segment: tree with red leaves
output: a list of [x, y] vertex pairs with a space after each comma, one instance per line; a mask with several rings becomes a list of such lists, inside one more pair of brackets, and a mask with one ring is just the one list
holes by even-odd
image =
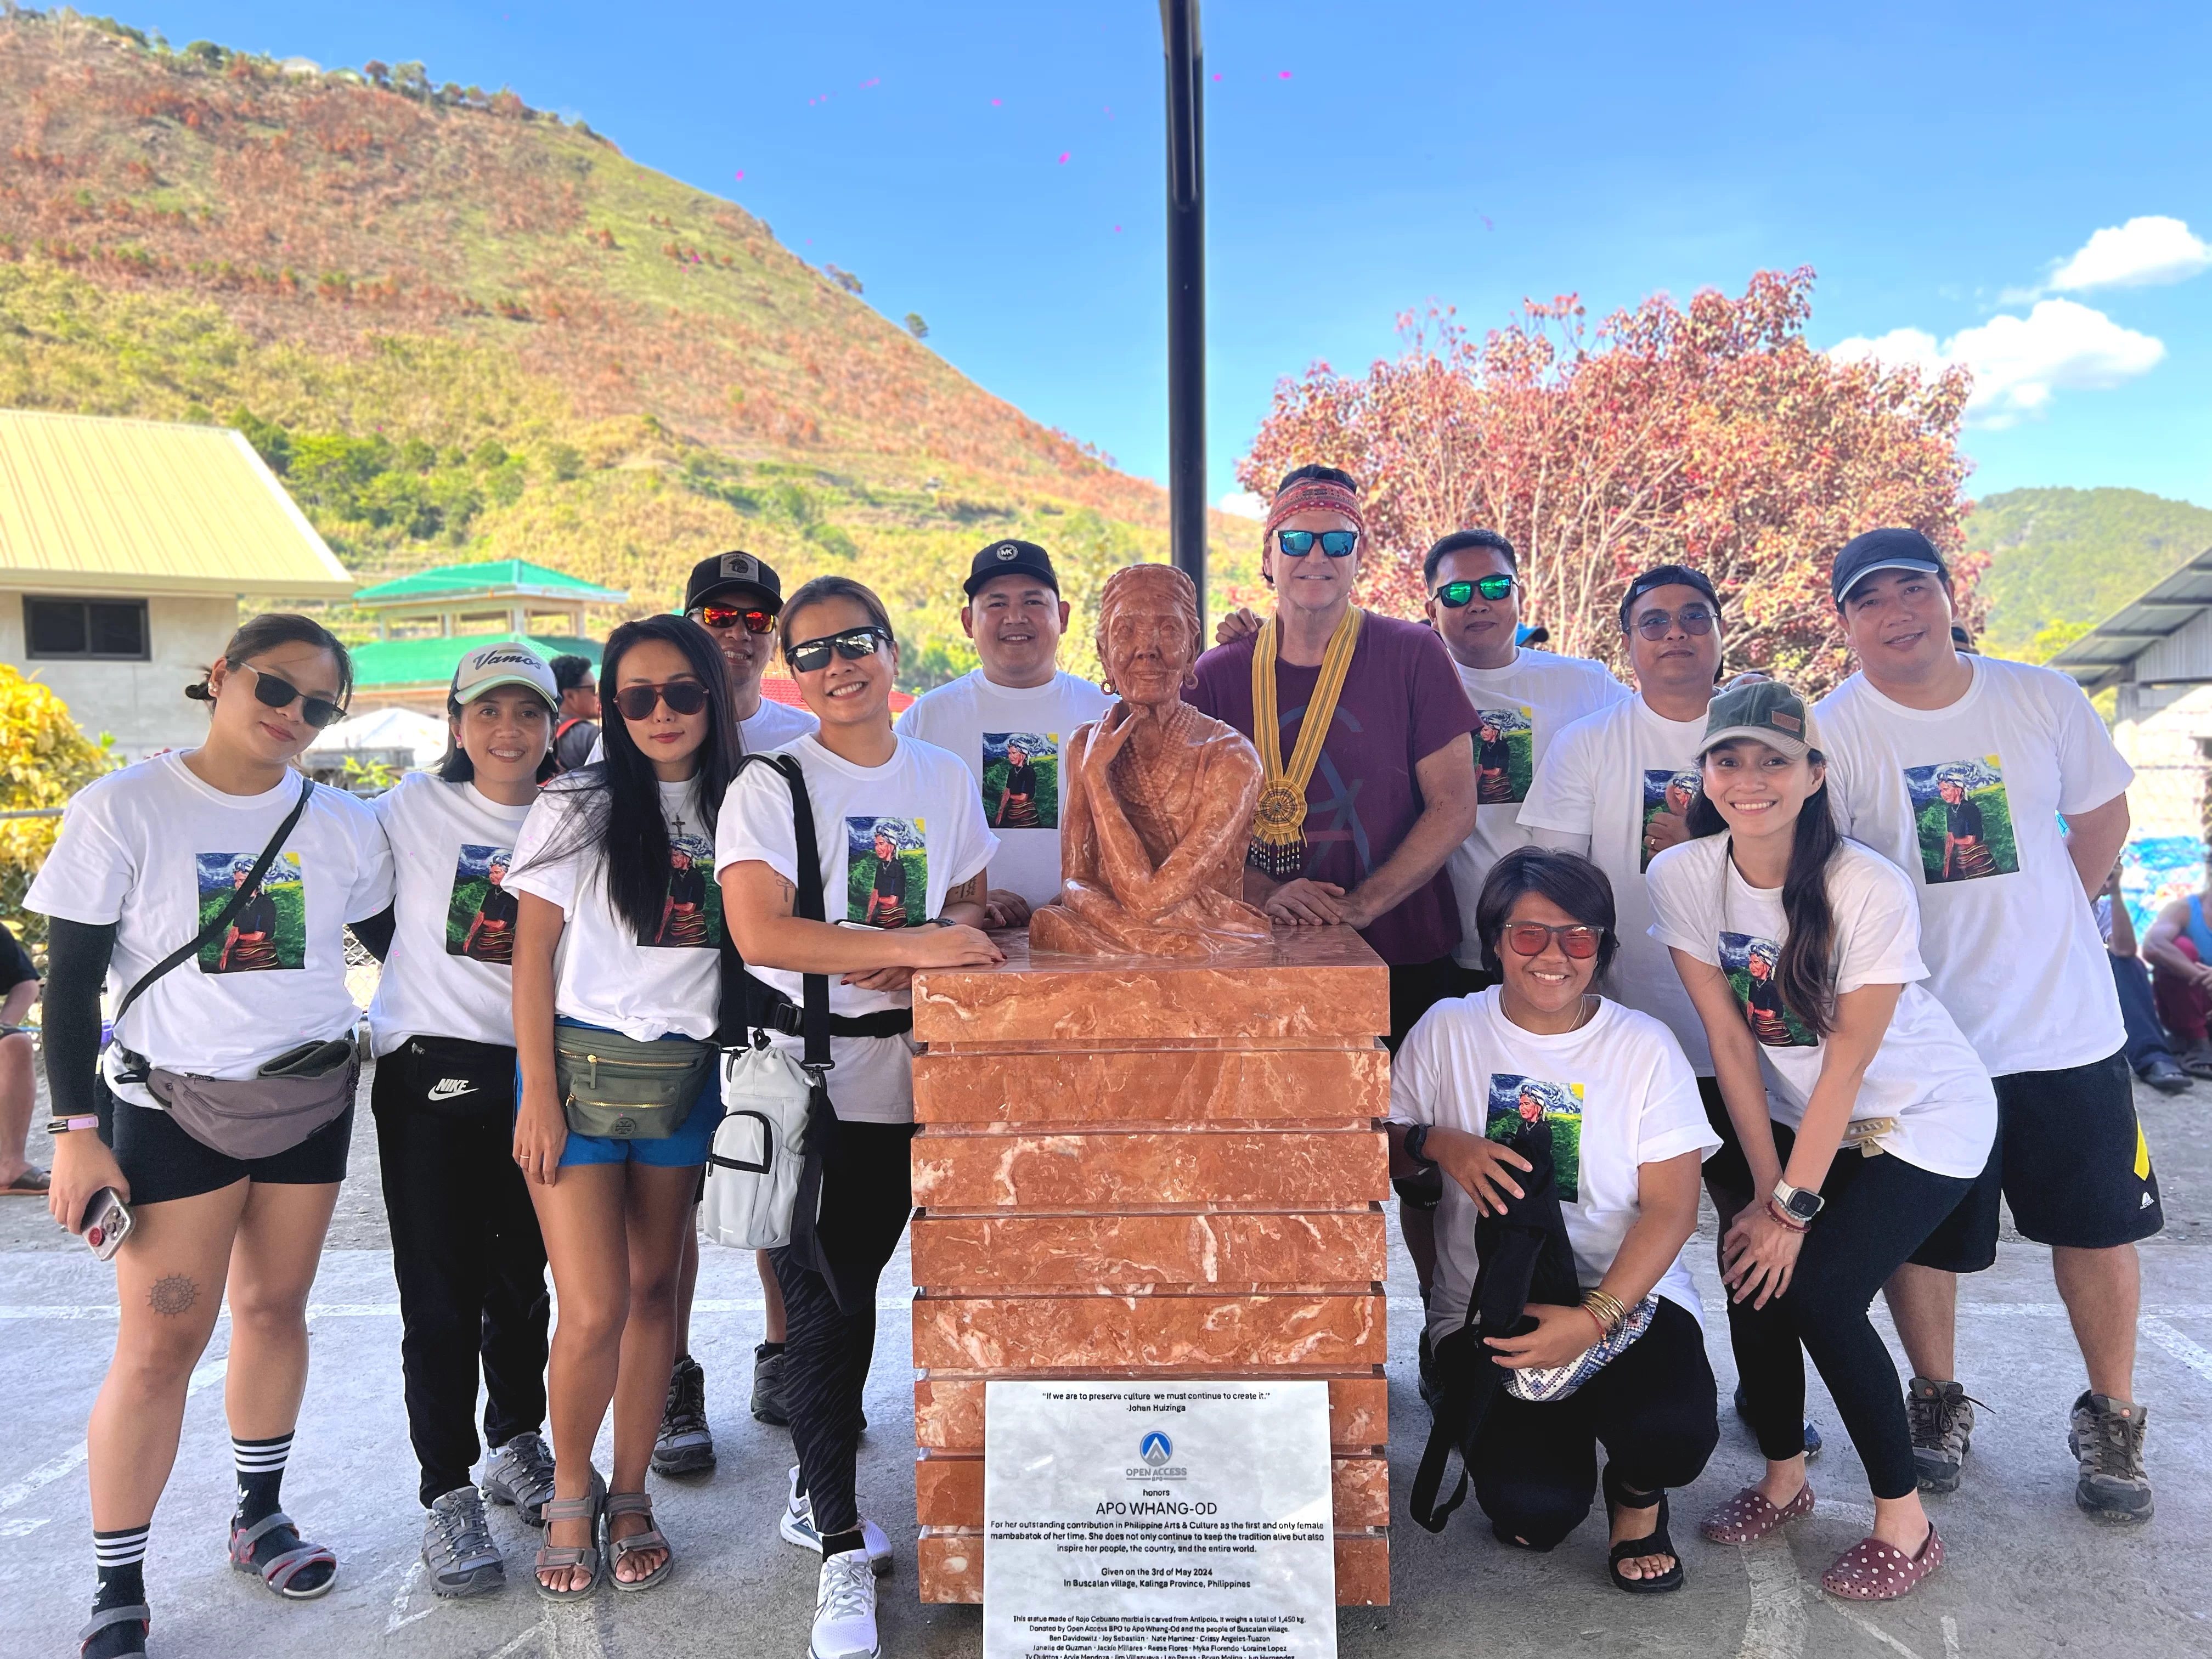
[[1525, 618], [1549, 627], [1553, 648], [1626, 666], [1615, 613], [1629, 578], [1654, 563], [1680, 561], [1711, 575], [1728, 612], [1729, 666], [1761, 668], [1817, 696], [1850, 672], [1826, 592], [1832, 556], [1856, 532], [1882, 524], [1917, 527], [1952, 559], [1966, 611], [1987, 556], [1964, 552], [1967, 461], [1955, 447], [1970, 377], [1958, 367], [1928, 380], [1916, 368], [1835, 361], [1805, 343], [1814, 273], [1758, 272], [1740, 299], [1702, 291], [1684, 308], [1658, 295], [1590, 328], [1576, 295], [1536, 303], [1478, 344], [1445, 308], [1400, 319], [1406, 350], [1354, 380], [1319, 362], [1300, 380], [1284, 380], [1237, 476], [1246, 489], [1265, 495], [1289, 467], [1308, 461], [1342, 466], [1364, 483], [1372, 556], [1362, 573], [1363, 602], [1399, 615], [1419, 614], [1422, 555], [1438, 536], [1475, 525], [1500, 530], [1519, 550]]

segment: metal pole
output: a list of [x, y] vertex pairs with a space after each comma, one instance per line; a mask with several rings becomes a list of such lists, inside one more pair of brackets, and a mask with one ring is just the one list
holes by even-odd
[[1198, 0], [1160, 0], [1166, 64], [1169, 415], [1171, 558], [1195, 583], [1202, 631], [1206, 595], [1206, 506], [1202, 50]]

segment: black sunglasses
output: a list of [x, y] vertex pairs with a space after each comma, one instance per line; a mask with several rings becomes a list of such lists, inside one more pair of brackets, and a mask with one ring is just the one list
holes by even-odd
[[1701, 605], [1685, 605], [1678, 613], [1656, 609], [1644, 613], [1633, 624], [1637, 632], [1648, 641], [1657, 641], [1666, 637], [1671, 628], [1678, 623], [1685, 635], [1700, 637], [1710, 633], [1716, 619], [1712, 611]]
[[233, 671], [243, 671], [253, 676], [254, 695], [259, 702], [273, 710], [287, 710], [296, 702], [301, 703], [301, 718], [308, 726], [320, 731], [342, 718], [346, 711], [341, 704], [322, 697], [307, 694], [279, 676], [240, 660], [225, 659]]
[[665, 702], [672, 712], [682, 717], [698, 714], [707, 707], [710, 695], [708, 688], [695, 679], [679, 679], [662, 684], [634, 684], [619, 689], [613, 702], [624, 720], [641, 722], [652, 717], [658, 705]]
[[1352, 554], [1357, 546], [1359, 532], [1350, 531], [1316, 532], [1300, 530], [1283, 530], [1277, 532], [1278, 547], [1282, 553], [1290, 557], [1304, 557], [1310, 554], [1317, 540], [1323, 553], [1330, 558], [1343, 558]]
[[792, 645], [786, 653], [788, 664], [795, 672], [813, 672], [828, 665], [833, 648], [837, 655], [849, 660], [860, 660], [877, 653], [879, 642], [891, 643], [890, 634], [882, 628], [872, 624]]
[[1457, 580], [1448, 583], [1435, 591], [1433, 597], [1448, 608], [1461, 608], [1467, 605], [1478, 592], [1486, 601], [1496, 602], [1505, 599], [1516, 585], [1516, 579], [1509, 575], [1497, 574], [1474, 580]]

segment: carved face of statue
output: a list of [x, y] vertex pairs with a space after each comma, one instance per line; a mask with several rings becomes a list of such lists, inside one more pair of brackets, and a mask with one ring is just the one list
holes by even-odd
[[1176, 701], [1184, 678], [1195, 663], [1198, 648], [1187, 578], [1168, 567], [1144, 567], [1141, 579], [1133, 571], [1119, 574], [1101, 601], [1100, 653], [1115, 692], [1131, 703], [1158, 705]]

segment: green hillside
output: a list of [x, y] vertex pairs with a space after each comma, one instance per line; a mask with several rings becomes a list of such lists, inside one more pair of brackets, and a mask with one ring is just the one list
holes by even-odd
[[2017, 489], [1978, 501], [1966, 526], [1970, 546], [1990, 551], [1993, 562], [1980, 586], [1991, 608], [1983, 642], [1993, 653], [2040, 661], [2191, 557], [2212, 547], [2212, 510], [2130, 489]]
[[[437, 85], [418, 64], [288, 75], [274, 61], [198, 41], [179, 52], [124, 24], [9, 7], [0, 15], [0, 101], [11, 147], [0, 173], [0, 406], [235, 424], [257, 445], [341, 558], [365, 583], [434, 564], [520, 556], [629, 592], [629, 615], [671, 605], [693, 561], [739, 545], [773, 562], [787, 584], [827, 570], [852, 574], [883, 592], [905, 642], [902, 681], [919, 687], [972, 664], [955, 616], [969, 557], [1000, 535], [1036, 538], [1060, 556], [1079, 611], [1113, 568], [1166, 555], [1164, 492], [989, 394], [866, 302], [859, 277], [806, 264], [744, 209], [638, 165], [589, 128], [529, 107], [514, 91]], [[1255, 581], [1255, 530], [1217, 517], [1215, 605]]]

